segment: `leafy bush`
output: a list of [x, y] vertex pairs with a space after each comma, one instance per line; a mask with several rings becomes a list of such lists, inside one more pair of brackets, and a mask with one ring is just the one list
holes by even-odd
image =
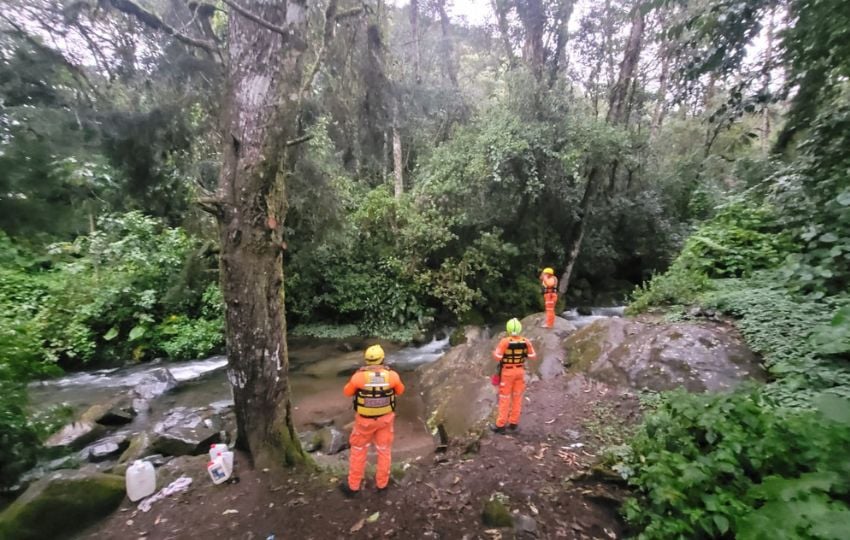
[[698, 298], [700, 294], [711, 287], [711, 281], [705, 274], [698, 270], [689, 269], [677, 261], [666, 273], [654, 275], [648, 283], [638, 286], [632, 294], [632, 300], [627, 311], [631, 314], [641, 313], [654, 306], [685, 305], [694, 303]]
[[26, 401], [24, 384], [18, 382], [5, 380], [0, 373], [0, 450], [4, 458], [0, 461], [0, 487], [7, 487], [14, 483], [20, 474], [32, 467], [36, 461], [40, 446], [39, 438], [36, 430], [29, 422], [23, 409]]
[[630, 524], [639, 529], [641, 539], [702, 538], [773, 539], [778, 538], [844, 538], [850, 524], [850, 510], [846, 498], [850, 491], [850, 461], [846, 460], [846, 448], [850, 441], [850, 401], [827, 395], [819, 398], [820, 411], [790, 410], [769, 406], [758, 391], [716, 396], [690, 395], [681, 391], [667, 394], [661, 406], [648, 416], [632, 444], [632, 454], [617, 467], [639, 494], [625, 504], [625, 515]]

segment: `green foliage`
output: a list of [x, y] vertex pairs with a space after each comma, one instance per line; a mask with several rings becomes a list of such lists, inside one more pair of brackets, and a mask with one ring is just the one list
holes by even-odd
[[647, 311], [650, 307], [659, 306], [686, 305], [692, 304], [698, 299], [699, 295], [711, 287], [711, 281], [702, 271], [689, 269], [677, 261], [666, 273], [654, 275], [648, 283], [638, 286], [632, 294], [632, 300], [627, 310], [629, 314], [637, 314]]
[[718, 396], [700, 396], [677, 392], [667, 394], [662, 405], [648, 416], [632, 444], [632, 454], [618, 467], [638, 491], [638, 497], [629, 500], [624, 507], [628, 521], [640, 530], [639, 538], [840, 538], [841, 525], [850, 517], [846, 496], [850, 491], [850, 465], [844, 457], [846, 445], [850, 442], [849, 400], [826, 396], [819, 399], [820, 411], [782, 409], [769, 406], [758, 390]]
[[175, 359], [200, 356], [221, 349], [223, 321], [220, 294], [208, 278], [199, 284], [209, 288], [182, 293], [178, 304], [169, 301], [197, 242], [180, 229], [165, 228], [155, 219], [132, 212], [128, 214], [101, 218], [96, 231], [71, 243], [55, 244], [50, 248], [54, 261], [51, 269], [11, 267], [2, 268], [0, 332], [4, 337], [0, 346], [0, 362], [20, 380], [56, 373], [56, 361], [71, 367], [92, 362], [110, 363], [141, 359], [163, 353]]
[[0, 463], [0, 487], [6, 487], [14, 483], [18, 476], [34, 465], [38, 455], [39, 441], [37, 430], [29, 423], [24, 410], [24, 405], [26, 401], [24, 385], [20, 382], [6, 380], [0, 376], [0, 450], [5, 458]]

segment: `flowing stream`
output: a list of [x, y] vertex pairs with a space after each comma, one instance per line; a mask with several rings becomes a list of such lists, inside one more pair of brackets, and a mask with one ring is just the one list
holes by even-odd
[[[150, 363], [131, 367], [75, 373], [61, 378], [31, 384], [29, 390], [32, 412], [38, 412], [60, 404], [67, 404], [78, 415], [94, 404], [105, 402], [128, 391], [154, 370], [167, 368], [180, 384], [176, 389], [155, 399], [151, 404], [150, 414], [140, 415], [122, 430], [137, 432], [149, 430], [169, 411], [177, 407], [195, 409], [207, 407], [222, 408], [232, 403], [231, 391], [225, 375], [227, 360], [223, 355], [192, 361]], [[353, 420], [351, 401], [342, 394], [342, 388], [350, 375], [362, 364], [362, 350], [343, 352], [339, 343], [319, 340], [294, 340], [289, 349], [294, 421], [299, 432], [313, 429], [312, 424], [332, 422], [341, 428]], [[417, 390], [416, 367], [437, 360], [448, 347], [448, 337], [419, 347], [399, 348], [387, 345], [387, 364], [400, 372], [408, 390], [405, 396], [399, 399], [396, 427], [396, 454], [403, 458], [426, 454], [433, 448], [433, 439], [424, 426], [424, 406]]]

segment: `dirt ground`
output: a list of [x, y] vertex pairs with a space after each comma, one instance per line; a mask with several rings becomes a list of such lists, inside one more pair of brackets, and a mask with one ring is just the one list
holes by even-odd
[[[149, 512], [143, 513], [127, 499], [119, 510], [78, 538], [93, 539], [268, 539], [274, 539], [397, 538], [483, 539], [520, 538], [614, 539], [623, 536], [623, 525], [617, 513], [618, 502], [627, 495], [623, 488], [586, 475], [603, 446], [620, 442], [640, 415], [636, 396], [585, 380], [582, 376], [567, 376], [529, 384], [519, 432], [507, 435], [486, 434], [476, 442], [454, 442], [446, 453], [429, 455], [413, 462], [385, 494], [376, 493], [372, 479], [355, 499], [348, 500], [336, 489], [344, 472], [296, 472], [282, 479], [268, 472], [253, 470], [237, 457], [238, 483], [213, 486], [205, 474], [202, 457], [194, 458], [198, 472], [190, 489], [155, 503]], [[533, 533], [507, 528], [489, 528], [482, 521], [483, 504], [494, 495], [503, 500], [517, 522], [518, 515]]]

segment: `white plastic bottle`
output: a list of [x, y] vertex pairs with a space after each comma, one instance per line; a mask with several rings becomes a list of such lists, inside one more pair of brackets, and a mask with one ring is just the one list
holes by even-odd
[[125, 476], [126, 489], [129, 499], [134, 502], [149, 496], [155, 492], [156, 488], [156, 473], [153, 464], [149, 462], [137, 460], [127, 470]]
[[220, 452], [222, 453], [229, 450], [226, 444], [216, 443], [218, 444], [212, 444], [209, 451], [209, 457], [211, 461], [215, 459]]
[[214, 484], [220, 484], [228, 480], [230, 475], [223, 458], [224, 457], [218, 456], [207, 464], [208, 472]]

